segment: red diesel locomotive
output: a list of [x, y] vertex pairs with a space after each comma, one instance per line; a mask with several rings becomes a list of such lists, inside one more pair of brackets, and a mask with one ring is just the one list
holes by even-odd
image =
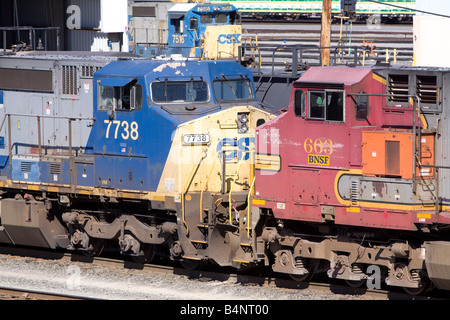
[[300, 79], [293, 83], [289, 109], [273, 120], [259, 127], [256, 133], [255, 186], [252, 211], [266, 221], [259, 234], [275, 256], [273, 269], [299, 280], [307, 279], [317, 272], [327, 272], [329, 277], [343, 279], [355, 287], [366, 283], [376, 269], [380, 279], [389, 285], [402, 287], [411, 294], [421, 293], [432, 285], [442, 289], [450, 290], [450, 159], [449, 155], [450, 120], [447, 107], [450, 70], [406, 68], [312, 67]]

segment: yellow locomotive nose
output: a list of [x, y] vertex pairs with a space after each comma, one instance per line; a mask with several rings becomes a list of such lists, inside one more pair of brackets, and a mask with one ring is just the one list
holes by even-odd
[[[241, 106], [228, 109], [179, 125], [173, 136], [173, 144], [158, 187], [158, 192], [181, 199], [180, 193], [187, 192], [229, 192], [232, 181], [236, 180], [235, 189], [240, 191], [249, 189], [253, 175], [255, 140], [254, 136], [257, 125], [270, 120], [273, 116], [252, 106]], [[185, 189], [186, 184], [190, 186]]]
[[[232, 260], [239, 240], [238, 232], [244, 237], [249, 237], [251, 222], [249, 200], [254, 183], [254, 166], [255, 132], [257, 125], [270, 120], [274, 116], [251, 105], [242, 105], [216, 112], [179, 125], [173, 136], [173, 143], [158, 188], [157, 193], [174, 200], [181, 227], [180, 234], [180, 241], [183, 252], [174, 257], [183, 261], [199, 261], [205, 259], [210, 259], [223, 266], [240, 264]], [[224, 236], [230, 239], [227, 244], [219, 243]], [[218, 244], [222, 250], [208, 250], [208, 248], [216, 248]]]

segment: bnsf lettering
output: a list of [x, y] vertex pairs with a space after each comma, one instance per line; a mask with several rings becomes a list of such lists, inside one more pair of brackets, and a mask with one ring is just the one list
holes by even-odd
[[312, 154], [308, 155], [308, 164], [323, 165], [328, 165], [330, 164], [330, 160], [329, 156], [321, 155], [315, 155]]

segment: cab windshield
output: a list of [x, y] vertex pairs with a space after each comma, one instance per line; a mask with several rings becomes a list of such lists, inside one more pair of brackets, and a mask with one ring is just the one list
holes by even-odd
[[227, 102], [239, 100], [253, 100], [254, 96], [252, 84], [250, 80], [241, 78], [237, 79], [230, 79], [222, 75], [221, 79], [213, 81], [213, 88], [216, 100], [219, 101], [225, 101]]
[[152, 83], [151, 88], [152, 100], [156, 103], [175, 103], [198, 102], [207, 102], [209, 99], [208, 91], [209, 92], [207, 83], [204, 81], [161, 81]]

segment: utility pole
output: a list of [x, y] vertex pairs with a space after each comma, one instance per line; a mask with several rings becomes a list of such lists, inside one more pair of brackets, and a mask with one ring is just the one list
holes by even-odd
[[[321, 34], [320, 47], [331, 47], [331, 0], [323, 0], [322, 15]], [[330, 66], [330, 49], [321, 49], [322, 66]]]

